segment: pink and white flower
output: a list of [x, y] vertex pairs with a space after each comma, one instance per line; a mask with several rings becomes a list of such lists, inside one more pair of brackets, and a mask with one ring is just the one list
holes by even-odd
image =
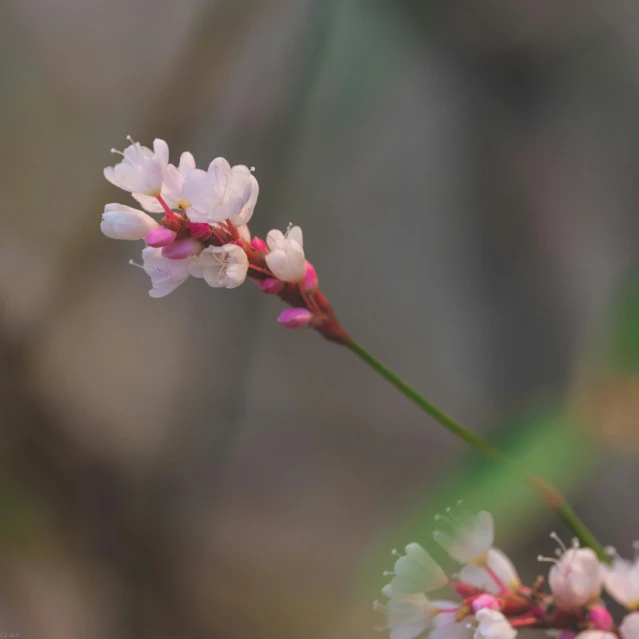
[[639, 612], [633, 612], [625, 616], [620, 625], [619, 629], [622, 639], [635, 639], [639, 638]]
[[303, 235], [300, 226], [291, 226], [284, 235], [280, 230], [272, 230], [267, 234], [266, 243], [270, 251], [265, 257], [267, 265], [277, 278], [285, 282], [298, 282], [302, 280], [306, 272], [306, 261], [303, 246]]
[[144, 212], [125, 205], [114, 203], [105, 205], [100, 228], [103, 234], [112, 239], [125, 240], [141, 240], [151, 231], [158, 228], [159, 224], [152, 218]]
[[476, 613], [475, 617], [478, 623], [473, 639], [515, 639], [518, 631], [511, 627], [508, 621], [501, 612], [488, 608], [484, 608]]
[[195, 277], [204, 278], [209, 286], [217, 288], [234, 288], [242, 284], [246, 277], [249, 265], [248, 259], [245, 252], [238, 246], [233, 244], [227, 244], [221, 247], [210, 246], [202, 251], [199, 256], [190, 262], [190, 273]]
[[[180, 207], [186, 210], [190, 204], [183, 192], [183, 185], [186, 178], [196, 167], [195, 161], [193, 155], [188, 152], [182, 153], [178, 168], [169, 163], [165, 172], [160, 194], [167, 206], [171, 209]], [[142, 205], [145, 210], [155, 213], [163, 213], [165, 210], [156, 197], [142, 193], [134, 192], [133, 197]]]
[[569, 610], [574, 610], [588, 603], [596, 600], [600, 597], [603, 585], [603, 571], [596, 555], [592, 549], [575, 546], [568, 549], [562, 544], [563, 553], [550, 569], [548, 580], [556, 604], [560, 609]]
[[160, 195], [161, 189], [168, 163], [169, 151], [167, 143], [160, 139], [155, 139], [152, 150], [133, 141], [129, 135], [130, 146], [126, 147], [122, 153], [112, 148], [112, 152], [121, 154], [123, 158], [118, 164], [104, 169], [104, 175], [108, 181], [120, 188], [133, 193], [155, 196]]
[[604, 577], [604, 585], [607, 592], [620, 604], [630, 610], [634, 610], [639, 608], [639, 557], [636, 557], [633, 562], [620, 557], [614, 553], [611, 565], [602, 565]]
[[243, 170], [233, 171], [228, 162], [223, 158], [219, 157], [211, 162], [207, 171], [196, 169], [192, 170], [185, 178], [182, 189], [189, 203], [186, 213], [191, 222], [207, 223], [212, 224], [241, 216], [253, 192], [253, 184], [250, 173]]
[[147, 247], [142, 251], [143, 265], [142, 267], [151, 279], [152, 285], [152, 289], [148, 292], [151, 297], [158, 298], [166, 296], [188, 279], [189, 275], [189, 265], [190, 259], [175, 260], [164, 257], [161, 253], [162, 249], [151, 247]]

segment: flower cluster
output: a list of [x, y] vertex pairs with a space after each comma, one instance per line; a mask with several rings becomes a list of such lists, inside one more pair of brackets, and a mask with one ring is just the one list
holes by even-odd
[[[123, 152], [112, 150], [123, 157], [115, 166], [105, 168], [104, 175], [112, 184], [131, 193], [145, 211], [114, 203], [105, 205], [100, 229], [108, 237], [121, 240], [145, 240], [146, 246], [142, 251], [143, 269], [151, 279], [150, 296], [157, 298], [166, 296], [191, 277], [200, 278], [213, 288], [235, 288], [249, 278], [265, 293], [278, 296], [292, 307], [279, 315], [279, 322], [289, 328], [312, 327], [333, 341], [345, 342], [348, 337], [335, 318], [329, 303], [319, 290], [317, 274], [305, 256], [302, 231], [299, 226], [290, 226], [286, 232], [271, 230], [264, 240], [251, 236], [248, 226], [258, 199], [259, 186], [252, 169], [242, 165], [231, 166], [224, 158], [218, 157], [211, 162], [206, 171], [197, 168], [193, 157], [189, 152], [182, 153], [178, 166], [169, 163], [169, 150], [165, 141], [156, 139], [151, 150], [129, 138], [130, 144]], [[158, 221], [151, 214], [163, 215]]]
[[[569, 549], [553, 534], [560, 547], [554, 559], [538, 558], [552, 563], [548, 578], [549, 594], [543, 591], [544, 577], [539, 577], [532, 588], [522, 585], [514, 565], [503, 552], [494, 547], [494, 526], [492, 516], [485, 511], [471, 517], [457, 506], [457, 510], [449, 509], [446, 516], [437, 518], [447, 529], [434, 531], [434, 540], [462, 567], [454, 579], [450, 578], [419, 544], [412, 543], [405, 547], [405, 555], [392, 551], [397, 557], [393, 571], [383, 573], [393, 578], [381, 591], [387, 600], [384, 604], [375, 601], [375, 608], [385, 612], [391, 639], [515, 639], [519, 629], [540, 629], [562, 639], [639, 639], [639, 557], [632, 562], [622, 559], [611, 549], [613, 560], [610, 565], [601, 563], [592, 549], [578, 547], [576, 540]], [[618, 626], [601, 600], [603, 588], [618, 602], [630, 611]], [[434, 599], [431, 594], [442, 589], [453, 591], [462, 600]]]

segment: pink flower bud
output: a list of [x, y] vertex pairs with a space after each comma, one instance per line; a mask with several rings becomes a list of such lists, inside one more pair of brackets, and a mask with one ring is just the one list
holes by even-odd
[[266, 250], [267, 246], [265, 242], [260, 238], [256, 236], [252, 238], [251, 242], [250, 242], [252, 247], [256, 250], [262, 252]]
[[612, 616], [604, 606], [600, 605], [596, 605], [590, 610], [589, 617], [590, 621], [595, 625], [596, 629], [605, 631], [612, 630], [614, 623]]
[[184, 259], [190, 256], [197, 255], [203, 250], [203, 244], [199, 241], [192, 238], [185, 238], [187, 239], [177, 240], [166, 246], [162, 250], [162, 256], [171, 259]]
[[483, 594], [473, 600], [472, 604], [472, 608], [474, 612], [484, 609], [501, 610], [502, 606], [500, 601], [495, 597], [491, 595], [487, 594]]
[[164, 247], [171, 243], [176, 238], [176, 232], [160, 226], [148, 232], [144, 238], [147, 245], [155, 248]]
[[318, 278], [316, 272], [314, 268], [310, 262], [306, 261], [306, 269], [303, 277], [300, 284], [302, 291], [309, 291], [317, 289], [318, 285]]
[[310, 324], [314, 317], [310, 310], [303, 308], [292, 308], [284, 311], [278, 316], [278, 322], [287, 328], [291, 328], [292, 329], [305, 327]]
[[203, 223], [189, 222], [189, 233], [191, 237], [201, 239], [208, 239], [212, 234], [212, 232], [209, 224]]
[[282, 289], [284, 287], [284, 283], [274, 278], [267, 278], [259, 282], [259, 286], [263, 292], [270, 295], [279, 293]]

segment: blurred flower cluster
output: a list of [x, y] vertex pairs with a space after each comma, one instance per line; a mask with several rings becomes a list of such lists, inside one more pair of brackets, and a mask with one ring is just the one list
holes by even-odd
[[[523, 585], [513, 564], [503, 552], [494, 547], [494, 525], [492, 516], [486, 511], [471, 517], [458, 508], [437, 519], [445, 529], [435, 531], [434, 540], [462, 567], [453, 580], [418, 543], [412, 543], [405, 547], [405, 555], [392, 551], [397, 557], [393, 572], [385, 572], [393, 578], [382, 590], [386, 603], [375, 602], [375, 608], [385, 612], [391, 639], [414, 639], [418, 637], [433, 639], [515, 639], [519, 629], [539, 629], [561, 639], [639, 639], [639, 558], [630, 561], [620, 558], [611, 548], [612, 563], [602, 563], [591, 549], [579, 547], [577, 541], [568, 549], [555, 534], [551, 535], [560, 545], [555, 558], [538, 558], [552, 563], [547, 580], [550, 593], [544, 591], [545, 578], [540, 576], [531, 588]], [[628, 613], [618, 626], [601, 599], [603, 588], [619, 603], [628, 609]], [[432, 593], [443, 589], [452, 590], [462, 600], [431, 599]]]
[[[202, 278], [210, 286], [216, 288], [236, 288], [248, 278], [255, 282], [264, 293], [277, 295], [292, 307], [279, 315], [279, 322], [289, 328], [314, 327], [330, 339], [343, 342], [344, 334], [327, 301], [319, 291], [317, 274], [304, 255], [302, 229], [298, 226], [290, 226], [285, 233], [275, 229], [268, 232], [265, 240], [251, 236], [248, 226], [258, 199], [259, 186], [252, 169], [244, 165], [231, 166], [226, 159], [219, 157], [213, 160], [206, 171], [197, 168], [192, 153], [182, 153], [178, 166], [169, 163], [169, 149], [165, 140], [155, 139], [152, 150], [129, 138], [130, 145], [122, 151], [111, 150], [123, 156], [119, 163], [104, 169], [104, 176], [116, 186], [130, 192], [145, 211], [116, 203], [106, 204], [100, 228], [107, 237], [122, 240], [145, 240], [146, 246], [142, 251], [143, 269], [151, 279], [150, 296], [157, 298], [166, 296], [191, 277]], [[151, 214], [163, 215], [158, 222]]]

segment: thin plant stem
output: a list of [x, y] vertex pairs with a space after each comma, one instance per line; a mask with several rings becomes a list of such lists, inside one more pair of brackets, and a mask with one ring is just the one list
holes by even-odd
[[429, 401], [357, 342], [349, 338], [344, 344], [409, 399], [437, 421], [450, 432], [464, 441], [490, 459], [504, 465], [534, 490], [546, 504], [552, 508], [580, 540], [582, 544], [592, 549], [602, 561], [608, 563], [609, 559], [602, 545], [569, 505], [561, 493], [543, 478], [528, 471], [510, 459], [501, 451], [476, 433], [461, 424]]

